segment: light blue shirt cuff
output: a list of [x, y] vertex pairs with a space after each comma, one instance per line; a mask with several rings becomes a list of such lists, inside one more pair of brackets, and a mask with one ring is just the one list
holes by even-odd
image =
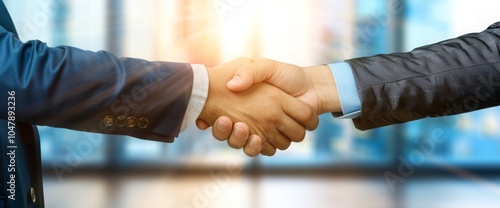
[[334, 116], [343, 119], [349, 119], [358, 118], [361, 113], [361, 104], [357, 90], [353, 74], [352, 69], [349, 64], [345, 62], [335, 63], [328, 65], [332, 71], [336, 84], [340, 100], [342, 111], [342, 113], [333, 113]]

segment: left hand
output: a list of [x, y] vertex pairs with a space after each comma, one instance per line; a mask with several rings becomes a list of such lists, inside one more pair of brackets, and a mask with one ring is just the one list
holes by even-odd
[[[220, 141], [224, 141], [227, 140], [229, 145], [234, 148], [239, 149], [243, 148], [244, 153], [249, 156], [252, 157], [258, 156], [262, 150], [262, 140], [259, 136], [255, 134], [249, 135], [249, 127], [244, 123], [238, 122], [233, 125], [231, 119], [225, 116], [220, 116], [215, 122], [213, 126], [212, 133], [214, 137]], [[196, 122], [197, 127], [202, 130], [207, 130], [210, 126], [203, 121], [199, 119]]]
[[[249, 88], [253, 84], [265, 81], [298, 98], [309, 105], [319, 114], [327, 112], [340, 112], [341, 109], [335, 82], [333, 76], [329, 67], [325, 65], [301, 68], [295, 65], [288, 64], [266, 59], [262, 59], [253, 63], [243, 66], [235, 73], [235, 77], [227, 84], [228, 88], [234, 91], [243, 91]], [[224, 140], [228, 138], [231, 140], [238, 140], [241, 144], [247, 140], [257, 144], [260, 137], [252, 134], [252, 138], [248, 138], [238, 137], [230, 132], [234, 129], [228, 128], [213, 128], [213, 135], [220, 140]], [[217, 121], [222, 126], [232, 126], [232, 122], [227, 118], [222, 118]], [[197, 122], [198, 128], [208, 128], [207, 124], [201, 122]], [[237, 123], [239, 130], [247, 126], [243, 123]], [[251, 153], [254, 154], [255, 149], [250, 149]]]
[[[242, 125], [235, 129], [243, 130], [243, 134], [238, 133], [238, 131], [234, 131], [235, 137], [241, 138], [249, 134], [255, 134], [262, 138], [262, 149], [261, 153], [267, 155], [274, 155], [277, 149], [287, 149], [292, 141], [297, 142], [302, 141], [305, 136], [305, 129], [312, 130], [316, 128], [319, 122], [317, 115], [309, 106], [275, 87], [268, 84], [262, 83], [257, 84], [242, 92], [233, 92], [227, 89], [226, 84], [233, 76], [238, 68], [246, 64], [245, 62], [240, 59], [216, 67], [208, 70], [210, 83], [208, 97], [199, 119], [209, 125], [214, 124], [216, 119], [220, 116], [228, 116], [232, 121], [241, 122], [248, 125], [249, 133], [245, 133], [246, 128]], [[229, 139], [229, 145], [236, 148], [247, 143], [250, 145], [253, 139], [240, 141]], [[228, 135], [227, 132], [221, 132], [221, 135]], [[217, 125], [226, 125], [219, 122]]]

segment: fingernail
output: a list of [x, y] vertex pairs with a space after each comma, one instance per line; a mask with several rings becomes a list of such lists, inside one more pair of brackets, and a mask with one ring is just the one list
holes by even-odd
[[235, 127], [235, 136], [239, 137], [243, 137], [245, 136], [245, 132], [243, 128], [239, 127]]
[[231, 125], [229, 125], [225, 122], [219, 122], [217, 126], [217, 128], [221, 131], [225, 132], [229, 130], [230, 126]]
[[250, 139], [249, 147], [250, 146], [252, 148], [257, 148], [259, 144], [259, 139], [255, 136], [252, 135]]
[[238, 85], [240, 83], [241, 79], [239, 76], [234, 76], [228, 83], [228, 84], [233, 85]]

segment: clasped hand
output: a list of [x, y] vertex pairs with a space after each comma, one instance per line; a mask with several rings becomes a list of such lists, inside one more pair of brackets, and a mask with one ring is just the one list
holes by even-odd
[[267, 59], [258, 60], [254, 62], [247, 58], [240, 58], [207, 70], [210, 82], [208, 96], [204, 107], [196, 123], [199, 129], [206, 129], [211, 126], [214, 137], [222, 141], [227, 140], [229, 146], [238, 149], [242, 148], [247, 156], [256, 156], [260, 154], [271, 156], [275, 154], [277, 149], [284, 150], [288, 148], [292, 142], [299, 142], [304, 139], [306, 130], [313, 130], [317, 128], [319, 120], [318, 115], [327, 112], [340, 112], [340, 106], [333, 76], [328, 66], [300, 67]]

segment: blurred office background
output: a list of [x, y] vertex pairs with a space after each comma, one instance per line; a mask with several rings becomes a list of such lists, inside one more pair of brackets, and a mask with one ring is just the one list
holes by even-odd
[[[192, 127], [171, 145], [121, 136], [99, 135], [46, 127], [40, 127], [44, 176], [44, 188], [47, 207], [250, 207], [403, 207], [407, 208], [434, 207], [500, 207], [500, 109], [494, 108], [446, 118], [428, 119], [362, 132], [355, 129], [350, 120], [338, 120], [323, 114], [318, 130], [308, 133], [304, 142], [292, 145], [289, 150], [277, 153], [274, 157], [247, 158], [241, 150], [234, 150], [215, 140], [209, 131], [204, 132]], [[278, 0], [271, 1], [219, 0], [196, 1], [192, 0], [85, 0], [4, 0], [23, 40], [40, 39], [51, 46], [69, 45], [93, 51], [108, 50], [120, 56], [205, 64], [211, 66], [242, 56], [257, 58], [266, 57], [303, 66], [337, 62], [348, 58], [403, 51], [467, 33], [482, 31], [500, 18], [498, 1], [480, 0]]]

